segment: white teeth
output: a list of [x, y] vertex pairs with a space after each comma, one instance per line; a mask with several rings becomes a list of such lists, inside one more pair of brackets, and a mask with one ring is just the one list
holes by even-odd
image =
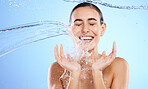
[[81, 40], [91, 40], [93, 38], [91, 37], [81, 37]]

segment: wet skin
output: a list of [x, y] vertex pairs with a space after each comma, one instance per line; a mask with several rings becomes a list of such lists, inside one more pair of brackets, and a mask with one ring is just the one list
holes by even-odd
[[[66, 73], [64, 73], [64, 68], [63, 68], [56, 62], [51, 65], [53, 67], [50, 67], [51, 70], [50, 71], [54, 72], [52, 76], [51, 74], [51, 79], [55, 81], [56, 82], [51, 82], [54, 84], [50, 84], [54, 86], [54, 88], [48, 88], [51, 89], [63, 89], [62, 86], [66, 89], [67, 86], [69, 81], [69, 77], [66, 77], [60, 79], [60, 78], [63, 74], [63, 72], [65, 77], [67, 74], [70, 76], [70, 72], [66, 71]], [[126, 65], [126, 62], [125, 64], [122, 62], [125, 62], [125, 60], [121, 58], [120, 59], [119, 57], [115, 59], [112, 64], [103, 70], [103, 77], [104, 83], [106, 87], [106, 89], [111, 88], [111, 86], [113, 82], [114, 78], [113, 78], [116, 73], [114, 73], [116, 69], [117, 68], [113, 68], [114, 63], [115, 64], [117, 65], [117, 63], [121, 63], [122, 65]], [[81, 73], [79, 81], [80, 84], [78, 89], [95, 89], [94, 86], [92, 75], [92, 70], [83, 70], [85, 71], [81, 71]], [[55, 86], [53, 85], [56, 84]]]
[[[80, 7], [73, 12], [71, 19], [71, 29], [72, 37], [75, 47], [78, 46], [82, 48], [83, 50], [87, 51], [93, 54], [86, 59], [90, 60], [94, 60], [94, 62], [87, 62], [87, 64], [84, 58], [80, 58], [81, 62], [77, 62], [72, 60], [72, 58], [68, 53], [66, 57], [63, 52], [63, 47], [61, 44], [60, 49], [60, 54], [58, 51], [58, 46], [56, 45], [54, 49], [54, 55], [57, 62], [53, 63], [50, 67], [49, 69], [48, 80], [48, 85], [49, 89], [77, 89], [109, 89], [107, 88], [116, 89], [127, 89], [128, 87], [128, 71], [129, 71], [128, 67], [128, 63], [122, 58], [116, 57], [116, 53], [117, 51], [115, 42], [113, 43], [113, 47], [112, 51], [108, 56], [104, 50], [102, 54], [98, 54], [98, 52], [97, 45], [101, 36], [103, 36], [106, 28], [106, 24], [104, 22], [101, 26], [100, 22], [100, 18], [99, 15], [97, 11], [90, 7]], [[69, 75], [71, 77], [61, 77], [64, 72], [65, 69], [66, 71], [65, 75]], [[82, 41], [84, 44], [82, 45], [78, 42]]]

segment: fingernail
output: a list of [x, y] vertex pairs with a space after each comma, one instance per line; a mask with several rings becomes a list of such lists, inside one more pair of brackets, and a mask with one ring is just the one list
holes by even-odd
[[61, 43], [60, 45], [62, 47], [63, 47]]

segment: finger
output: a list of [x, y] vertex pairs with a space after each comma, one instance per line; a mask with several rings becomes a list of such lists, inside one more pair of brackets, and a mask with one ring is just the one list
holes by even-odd
[[[64, 55], [63, 50], [63, 45], [61, 43], [60, 48], [60, 53], [61, 61], [65, 62], [67, 62], [67, 60]], [[65, 61], [63, 61], [63, 60], [64, 60]]]
[[112, 53], [108, 56], [107, 60], [108, 58], [108, 62], [110, 62], [110, 63], [114, 60], [116, 56]]
[[60, 48], [60, 56], [63, 57], [64, 57], [63, 49], [63, 45], [61, 43]]
[[57, 45], [54, 47], [54, 55], [56, 60], [59, 61], [59, 58]]
[[108, 57], [107, 60], [108, 58], [109, 62], [113, 61], [115, 57], [113, 54], [115, 54], [111, 52]]
[[116, 42], [114, 40], [113, 44], [113, 48], [112, 51], [109, 55], [109, 57], [113, 57], [111, 56], [116, 55], [116, 49], [117, 51], [116, 46]]
[[59, 57], [58, 46], [56, 43], [56, 52], [58, 57]]
[[112, 58], [115, 58], [116, 56], [117, 50], [116, 46], [116, 42], [114, 41], [113, 45], [113, 49], [109, 56]]
[[117, 51], [116, 42], [114, 42], [114, 54], [116, 57]]
[[105, 58], [106, 55], [106, 51], [103, 51], [102, 54]]
[[71, 63], [71, 58], [70, 54], [67, 54], [67, 58], [69, 62], [70, 61]]
[[111, 57], [113, 55], [112, 51], [108, 56], [109, 57]]
[[116, 55], [116, 50], [117, 50], [116, 46], [116, 42], [114, 40], [113, 44], [113, 48], [112, 51], [107, 58], [108, 59], [108, 63], [110, 63], [115, 59]]
[[115, 59], [116, 55], [115, 53], [110, 53], [108, 57], [109, 60], [112, 61]]
[[70, 57], [68, 53], [67, 56], [67, 60], [70, 61]]
[[56, 49], [56, 47], [54, 47], [54, 55], [56, 60], [57, 60]]
[[101, 60], [105, 57], [106, 53], [106, 51], [103, 51], [101, 56], [100, 59]]
[[116, 54], [117, 49], [115, 40], [113, 43], [113, 48], [112, 52]]

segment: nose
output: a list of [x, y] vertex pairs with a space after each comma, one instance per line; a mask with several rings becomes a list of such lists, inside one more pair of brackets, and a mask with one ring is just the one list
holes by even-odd
[[88, 25], [84, 24], [82, 29], [82, 33], [88, 33], [89, 31]]

